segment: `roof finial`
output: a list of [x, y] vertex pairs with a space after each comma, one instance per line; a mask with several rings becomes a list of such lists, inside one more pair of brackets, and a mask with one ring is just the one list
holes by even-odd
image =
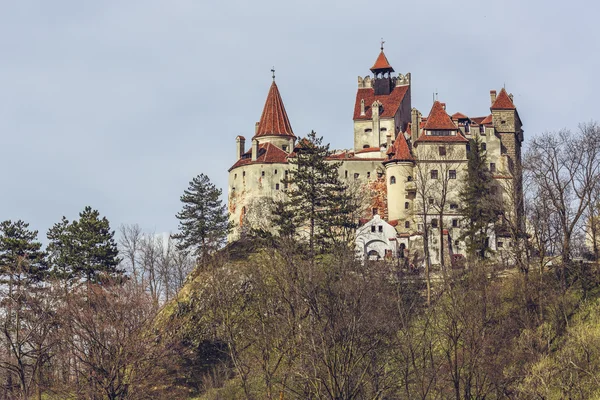
[[386, 42], [382, 39], [384, 38], [381, 38], [381, 50], [382, 52], [384, 48], [384, 44]]
[[275, 79], [275, 70], [274, 65], [271, 70], [272, 74], [273, 82]]

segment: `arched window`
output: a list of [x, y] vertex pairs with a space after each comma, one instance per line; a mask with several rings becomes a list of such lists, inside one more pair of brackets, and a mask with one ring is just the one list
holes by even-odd
[[370, 147], [369, 144], [364, 144], [363, 147], [363, 149], [369, 148]]
[[395, 176], [391, 176], [390, 179], [390, 184], [396, 184], [396, 180]]

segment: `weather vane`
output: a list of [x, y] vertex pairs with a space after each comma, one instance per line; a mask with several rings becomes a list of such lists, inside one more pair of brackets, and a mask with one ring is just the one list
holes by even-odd
[[271, 70], [272, 74], [272, 77], [274, 81], [275, 79], [275, 70], [274, 65]]
[[382, 52], [384, 48], [384, 44], [386, 42], [382, 39], [384, 38], [381, 38], [381, 50]]

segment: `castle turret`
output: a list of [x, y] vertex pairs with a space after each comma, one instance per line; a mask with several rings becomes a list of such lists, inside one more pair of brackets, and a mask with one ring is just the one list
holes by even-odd
[[386, 169], [388, 213], [388, 221], [398, 220], [397, 230], [401, 232], [406, 232], [410, 230], [412, 222], [411, 216], [413, 207], [413, 196], [408, 195], [409, 191], [413, 190], [413, 170], [415, 162], [403, 133], [400, 133], [387, 153], [388, 159], [383, 162]]
[[253, 140], [257, 140], [261, 143], [270, 143], [287, 152], [291, 152], [290, 143], [294, 143], [296, 137], [294, 134], [285, 109], [284, 104], [276, 83], [273, 79], [260, 120], [257, 125], [255, 134]]
[[358, 88], [355, 105], [354, 116], [354, 151], [360, 151], [367, 148], [376, 149], [386, 146], [386, 140], [388, 133], [393, 136], [405, 130], [411, 119], [410, 88], [410, 73], [400, 74], [396, 77], [392, 76], [394, 69], [387, 59], [382, 46], [381, 51], [374, 64], [370, 69], [373, 74], [373, 79], [369, 76], [363, 77], [358, 77]]

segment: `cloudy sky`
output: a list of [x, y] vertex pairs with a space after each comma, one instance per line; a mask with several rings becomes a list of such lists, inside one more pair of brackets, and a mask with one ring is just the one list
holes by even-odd
[[352, 115], [357, 75], [366, 75], [378, 55], [380, 38], [384, 37], [386, 56], [397, 72], [412, 72], [412, 104], [427, 115], [436, 90], [450, 113], [460, 111], [472, 117], [489, 114], [489, 90], [503, 87], [513, 94], [524, 125], [526, 139], [542, 131], [577, 127], [578, 122], [600, 119], [598, 107], [600, 59], [599, 4], [590, 0], [552, 1], [505, 0], [501, 1], [319, 1], [95, 0], [51, 1], [5, 0], [0, 5], [0, 219], [24, 219], [44, 237], [47, 229], [64, 215], [72, 220], [87, 204], [100, 210], [116, 229], [121, 223], [138, 223], [146, 230], [165, 232], [177, 230], [176, 212], [181, 208], [179, 197], [193, 176], [203, 172], [226, 193], [227, 169], [235, 162], [235, 135], [252, 136], [271, 82], [271, 66], [276, 66], [277, 81], [295, 133], [300, 136], [314, 129], [336, 148], [352, 147]]

